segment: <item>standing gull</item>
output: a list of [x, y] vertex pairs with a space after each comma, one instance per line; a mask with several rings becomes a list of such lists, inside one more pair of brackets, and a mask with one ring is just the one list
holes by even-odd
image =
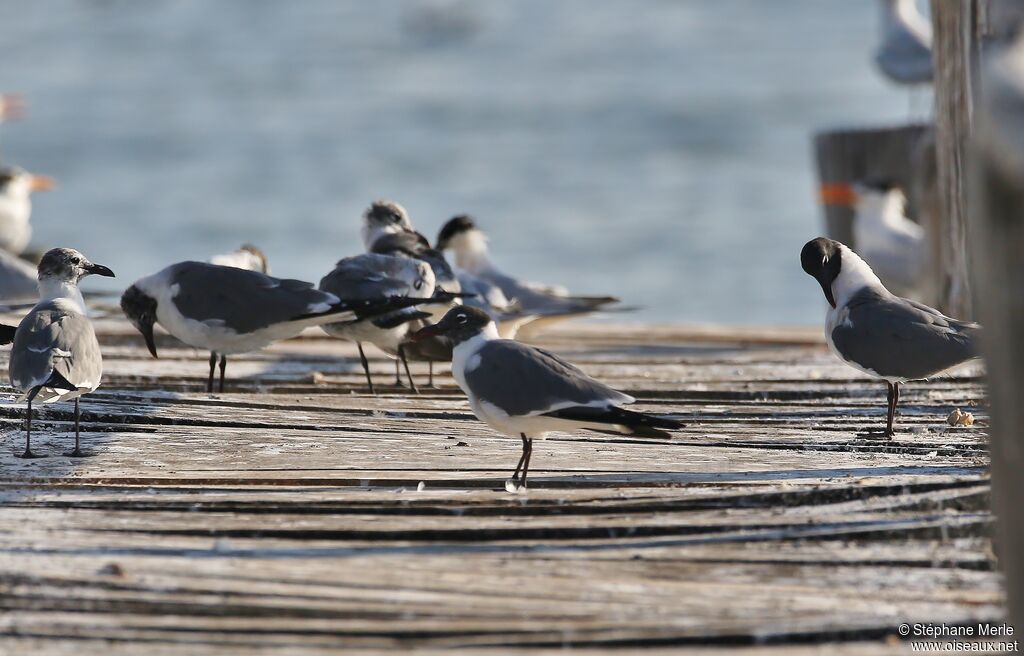
[[894, 295], [888, 291], [864, 260], [840, 242], [824, 238], [818, 238], [806, 243], [801, 252], [802, 269], [818, 281], [830, 306], [826, 316], [825, 333], [828, 346], [844, 362], [863, 372], [886, 381], [888, 390], [888, 409], [885, 435], [890, 438], [894, 435], [893, 424], [898, 401], [900, 384], [910, 380], [921, 380], [943, 372], [977, 356], [980, 325], [953, 319], [926, 305]]
[[33, 175], [17, 167], [0, 167], [0, 248], [16, 255], [21, 254], [28, 245], [32, 232], [30, 222], [32, 207], [30, 196], [33, 192], [49, 190], [54, 187], [54, 179], [44, 176]]
[[14, 335], [9, 370], [10, 382], [23, 393], [22, 399], [28, 401], [24, 458], [36, 457], [30, 449], [32, 409], [32, 402], [49, 403], [73, 399], [75, 403], [75, 448], [69, 455], [75, 458], [84, 455], [80, 448], [80, 418], [79, 397], [96, 389], [100, 383], [102, 372], [102, 360], [99, 346], [78, 285], [81, 278], [93, 274], [110, 277], [115, 276], [109, 268], [92, 263], [80, 253], [72, 249], [59, 248], [48, 251], [38, 265], [39, 302], [20, 323]]
[[620, 301], [612, 296], [572, 296], [563, 288], [521, 281], [500, 271], [491, 261], [486, 236], [469, 215], [459, 215], [449, 220], [441, 229], [437, 242], [437, 249], [454, 251], [456, 265], [461, 269], [497, 286], [510, 301], [515, 302], [523, 313], [540, 315], [538, 319], [525, 326], [523, 330], [535, 334], [540, 328], [565, 319], [601, 310]]
[[[415, 230], [404, 207], [395, 202], [387, 200], [374, 201], [364, 213], [361, 231], [365, 247], [369, 253], [383, 254], [420, 260], [429, 264], [434, 273], [436, 288], [456, 295], [462, 291], [459, 280], [442, 252], [431, 247], [426, 237]], [[429, 369], [429, 384], [433, 385], [433, 362], [438, 361], [451, 361], [451, 345], [442, 338], [435, 338], [418, 344], [404, 346], [400, 358], [408, 369], [406, 357], [427, 361]], [[433, 321], [439, 321], [449, 309], [460, 303], [454, 299], [446, 303], [427, 306], [422, 309], [431, 313]], [[396, 380], [400, 380], [396, 361]]]
[[227, 355], [258, 350], [275, 341], [296, 336], [305, 328], [326, 323], [354, 322], [421, 302], [421, 299], [343, 300], [332, 294], [314, 289], [311, 282], [275, 278], [255, 271], [186, 260], [137, 281], [123, 293], [121, 306], [126, 315], [143, 336], [152, 355], [157, 356], [153, 332], [154, 323], [158, 322], [172, 335], [188, 345], [211, 351], [208, 392], [213, 392], [214, 368], [220, 355], [220, 391], [223, 391]]
[[683, 424], [676, 420], [626, 410], [620, 406], [635, 402], [634, 398], [604, 385], [550, 352], [513, 341], [499, 338], [495, 324], [484, 312], [475, 308], [462, 307], [453, 309], [437, 324], [425, 327], [414, 335], [414, 339], [437, 335], [446, 335], [454, 344], [452, 372], [459, 386], [467, 395], [474, 414], [496, 431], [522, 440], [522, 455], [510, 483], [526, 485], [534, 438], [544, 438], [549, 432], [582, 429], [647, 437], [670, 437], [666, 430], [682, 428]]
[[[421, 298], [425, 303], [435, 295], [435, 281], [433, 271], [427, 263], [409, 258], [375, 254], [365, 254], [340, 259], [332, 270], [320, 282], [319, 289], [347, 299], [370, 300], [379, 301], [396, 297]], [[431, 315], [411, 307], [407, 307], [392, 312], [354, 322], [330, 323], [322, 325], [323, 330], [333, 336], [356, 342], [361, 362], [371, 395], [375, 390], [363, 347], [363, 342], [372, 343], [386, 353], [404, 360], [404, 340], [410, 329], [410, 323]], [[406, 363], [406, 371], [411, 385], [415, 387]]]

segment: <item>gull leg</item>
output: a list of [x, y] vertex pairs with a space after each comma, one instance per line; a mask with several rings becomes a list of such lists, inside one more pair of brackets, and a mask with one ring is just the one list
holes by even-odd
[[209, 374], [207, 392], [211, 395], [213, 392], [214, 376], [215, 368], [217, 360], [217, 356], [216, 352], [211, 351], [210, 355], [209, 366]]
[[75, 447], [73, 451], [67, 455], [70, 457], [84, 457], [86, 454], [80, 450], [80, 400], [77, 396], [74, 400], [75, 439]]
[[398, 353], [404, 367], [411, 390], [416, 394], [420, 393], [412, 377], [407, 359], [405, 355], [404, 346], [398, 346]]
[[220, 358], [220, 364], [219, 368], [220, 372], [219, 381], [219, 392], [223, 393], [224, 391], [225, 371], [226, 367], [226, 355], [222, 354]]
[[400, 372], [400, 361], [399, 363], [400, 358], [395, 358], [395, 387], [405, 387], [401, 379]]
[[526, 444], [525, 459], [523, 464], [522, 485], [523, 489], [527, 488], [527, 478], [529, 466], [532, 454], [532, 438], [530, 439], [526, 439]]
[[894, 436], [893, 425], [895, 410], [895, 404], [897, 392], [893, 384], [887, 381], [888, 391], [887, 398], [888, 402], [887, 411], [887, 422], [885, 434], [886, 438], [890, 439]]
[[44, 456], [38, 456], [31, 451], [30, 444], [31, 431], [32, 409], [32, 402], [42, 387], [35, 387], [29, 394], [27, 398], [26, 433], [25, 453], [17, 457], [29, 459], [42, 457]]
[[428, 387], [435, 388], [434, 380], [433, 367], [433, 360], [428, 360]]
[[522, 450], [521, 455], [512, 477], [513, 483], [518, 483], [519, 473], [526, 458], [527, 446], [527, 439], [524, 433], [521, 433], [522, 445]]
[[361, 342], [357, 342], [357, 346], [361, 362], [365, 375], [369, 389], [369, 391], [372, 395], [376, 395], [374, 387], [368, 365], [368, 361], [365, 355]]
[[[900, 398], [900, 383], [896, 381], [893, 385], [893, 417], [894, 421], [896, 414]], [[896, 434], [893, 428], [892, 435]]]

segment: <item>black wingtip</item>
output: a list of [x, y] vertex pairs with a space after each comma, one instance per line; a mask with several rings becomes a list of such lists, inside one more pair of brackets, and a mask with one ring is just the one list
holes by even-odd
[[14, 326], [0, 324], [0, 345], [4, 345], [12, 343], [14, 339], [17, 328]]

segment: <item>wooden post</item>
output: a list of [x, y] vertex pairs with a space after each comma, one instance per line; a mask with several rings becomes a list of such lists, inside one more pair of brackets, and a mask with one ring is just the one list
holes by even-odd
[[984, 88], [978, 99], [975, 134], [972, 140], [971, 212], [976, 218], [971, 225], [972, 258], [974, 262], [977, 285], [976, 303], [984, 328], [985, 354], [988, 367], [992, 425], [991, 446], [994, 509], [997, 516], [997, 553], [1007, 581], [1011, 620], [1018, 633], [1024, 630], [1024, 337], [1024, 292], [1020, 291], [1024, 275], [1024, 37], [995, 58], [984, 68]]

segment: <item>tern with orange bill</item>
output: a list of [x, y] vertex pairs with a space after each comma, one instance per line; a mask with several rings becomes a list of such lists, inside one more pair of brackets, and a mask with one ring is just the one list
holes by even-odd
[[55, 186], [54, 180], [48, 176], [35, 175], [16, 167], [0, 167], [0, 248], [16, 255], [21, 254], [28, 245], [32, 235], [32, 230], [30, 222], [32, 211], [31, 193], [50, 190]]

